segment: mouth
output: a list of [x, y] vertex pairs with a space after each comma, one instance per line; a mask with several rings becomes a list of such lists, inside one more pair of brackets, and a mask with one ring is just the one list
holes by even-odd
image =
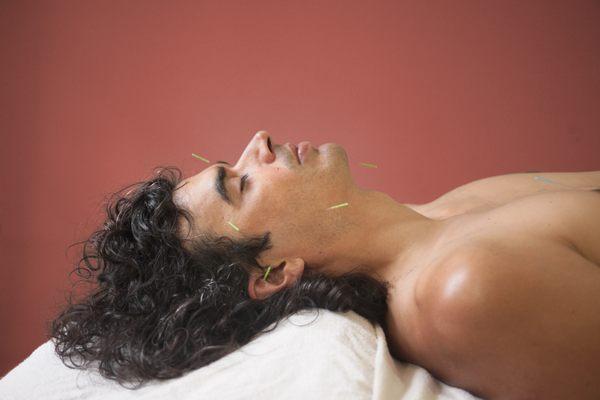
[[301, 165], [300, 157], [299, 156], [298, 151], [298, 147], [295, 145], [290, 143], [286, 143], [282, 146], [288, 149], [297, 162], [297, 163]]

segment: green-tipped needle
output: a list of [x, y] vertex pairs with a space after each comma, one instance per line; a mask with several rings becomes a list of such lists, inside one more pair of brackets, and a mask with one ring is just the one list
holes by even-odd
[[236, 231], [240, 231], [240, 229], [234, 224], [230, 221], [228, 221], [228, 224], [233, 227]]
[[366, 163], [362, 162], [361, 165], [365, 167], [372, 168], [377, 168], [377, 165], [369, 163]]
[[328, 209], [332, 209], [348, 206], [348, 205], [347, 201], [346, 203], [343, 203], [329, 207]]
[[207, 159], [194, 153], [192, 153], [192, 156], [206, 162], [206, 163], [210, 163], [211, 162]]
[[271, 269], [271, 266], [269, 266], [266, 271], [264, 277], [262, 278], [266, 281], [268, 276]]

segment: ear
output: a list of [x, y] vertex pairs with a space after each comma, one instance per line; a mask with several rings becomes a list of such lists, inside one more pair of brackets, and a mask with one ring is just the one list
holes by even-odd
[[272, 294], [287, 287], [292, 286], [302, 275], [305, 264], [303, 259], [299, 258], [293, 258], [289, 259], [284, 259], [273, 265], [265, 282], [264, 278], [264, 273], [253, 271], [250, 275], [248, 286], [249, 296], [253, 299], [264, 299], [268, 297]]

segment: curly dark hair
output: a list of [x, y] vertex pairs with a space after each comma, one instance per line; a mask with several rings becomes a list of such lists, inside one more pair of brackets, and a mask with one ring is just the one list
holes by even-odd
[[48, 338], [53, 340], [56, 353], [67, 367], [83, 369], [95, 361], [101, 375], [120, 384], [134, 384], [133, 389], [142, 386], [146, 381], [171, 379], [215, 361], [239, 348], [260, 334], [275, 329], [279, 321], [300, 310], [322, 308], [337, 312], [353, 311], [386, 329], [387, 297], [389, 284], [354, 270], [337, 277], [329, 277], [306, 266], [303, 275], [291, 286], [277, 292], [262, 300], [252, 299], [248, 294], [249, 273], [253, 268], [264, 269], [256, 260], [261, 252], [271, 247], [269, 231], [262, 236], [239, 240], [207, 233], [192, 239], [192, 247], [184, 247], [178, 222], [182, 217], [192, 223], [190, 211], [175, 206], [172, 193], [181, 179], [181, 171], [175, 167], [159, 167], [152, 179], [130, 185], [112, 195], [106, 205], [106, 221], [88, 239], [71, 245], [83, 244], [82, 255], [69, 276], [75, 272], [80, 279], [77, 283], [88, 283], [93, 288], [79, 300], [74, 300], [74, 291], [64, 298], [69, 301], [47, 325]]

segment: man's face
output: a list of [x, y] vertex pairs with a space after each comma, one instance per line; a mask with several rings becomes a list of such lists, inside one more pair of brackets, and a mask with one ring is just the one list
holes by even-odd
[[[207, 167], [197, 174], [183, 180], [175, 192], [175, 202], [191, 211], [196, 225], [189, 237], [208, 231], [215, 234], [236, 238], [262, 235], [270, 230], [273, 247], [261, 255], [259, 261], [263, 266], [290, 257], [302, 258], [306, 263], [318, 263], [328, 246], [335, 241], [336, 230], [342, 229], [343, 223], [339, 210], [334, 211], [327, 208], [347, 201], [355, 187], [349, 171], [348, 160], [345, 150], [337, 144], [327, 143], [316, 148], [311, 146], [305, 154], [301, 165], [298, 161], [293, 146], [276, 144], [271, 137], [271, 152], [267, 141], [270, 135], [265, 131], [261, 131], [253, 136], [235, 165], [216, 163]], [[215, 188], [220, 167], [225, 174], [223, 185], [231, 202], [226, 202]], [[243, 176], [247, 176], [242, 192], [240, 186]], [[229, 221], [239, 228], [239, 232], [227, 222]]]

